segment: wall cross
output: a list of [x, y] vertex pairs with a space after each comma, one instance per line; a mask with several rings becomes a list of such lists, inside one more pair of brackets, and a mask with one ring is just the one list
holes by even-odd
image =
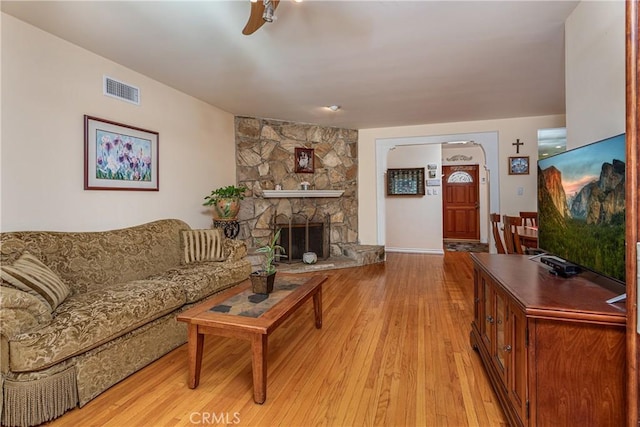
[[521, 143], [519, 139], [518, 138], [516, 143], [512, 143], [512, 145], [516, 146], [516, 154], [519, 154], [519, 149], [521, 145], [525, 145], [524, 144], [522, 141]]

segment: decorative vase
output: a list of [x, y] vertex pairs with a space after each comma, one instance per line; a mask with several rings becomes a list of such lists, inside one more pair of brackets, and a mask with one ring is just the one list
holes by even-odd
[[302, 259], [304, 264], [315, 264], [317, 261], [317, 257], [316, 253], [312, 252], [305, 252], [304, 254], [303, 252], [303, 257]]
[[273, 291], [276, 273], [267, 274], [263, 271], [259, 271], [251, 273], [250, 277], [252, 285], [252, 289], [253, 293], [258, 294], [268, 294]]
[[222, 220], [236, 219], [240, 208], [240, 202], [239, 198], [222, 198], [217, 200], [214, 204], [214, 219], [224, 219]]

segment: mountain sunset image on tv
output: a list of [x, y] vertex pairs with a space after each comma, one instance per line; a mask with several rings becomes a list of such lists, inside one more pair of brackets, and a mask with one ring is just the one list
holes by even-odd
[[625, 135], [623, 134], [584, 146], [538, 161], [538, 187], [539, 247], [545, 251], [600, 274], [624, 282], [625, 278], [625, 164], [626, 158]]

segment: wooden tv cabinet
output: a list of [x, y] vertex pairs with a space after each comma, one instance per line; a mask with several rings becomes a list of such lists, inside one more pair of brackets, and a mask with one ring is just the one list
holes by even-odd
[[552, 275], [538, 262], [521, 255], [498, 255], [478, 253], [471, 255], [474, 267], [474, 318], [470, 334], [471, 345], [478, 351], [493, 387], [510, 424], [514, 426], [625, 426], [625, 330], [626, 316], [625, 303], [607, 304], [606, 300], [617, 295], [615, 291], [607, 289], [580, 275], [566, 279]]

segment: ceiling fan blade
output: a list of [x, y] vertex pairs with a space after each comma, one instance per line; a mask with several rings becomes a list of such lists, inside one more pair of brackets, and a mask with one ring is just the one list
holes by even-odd
[[[249, 35], [253, 33], [261, 27], [265, 22], [263, 16], [265, 9], [264, 2], [263, 0], [259, 0], [255, 2], [251, 2], [251, 9], [250, 16], [247, 23], [242, 31], [243, 35]], [[279, 3], [279, 0], [271, 0], [272, 5], [274, 10], [276, 9]]]

